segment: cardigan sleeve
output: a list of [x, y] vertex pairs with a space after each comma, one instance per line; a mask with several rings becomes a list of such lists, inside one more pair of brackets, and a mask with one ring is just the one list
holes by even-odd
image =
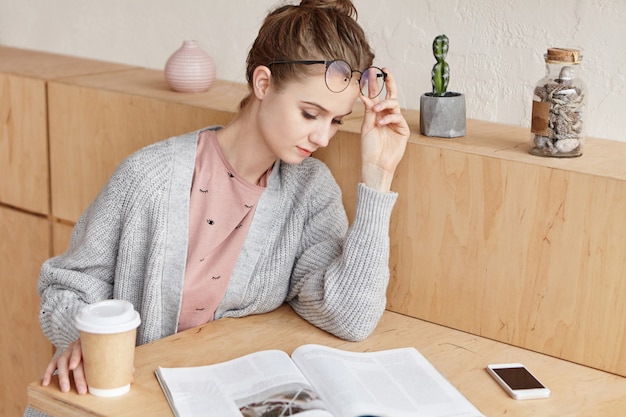
[[113, 177], [75, 225], [68, 250], [63, 254], [47, 260], [42, 266], [39, 277], [38, 289], [41, 298], [40, 323], [44, 334], [58, 349], [63, 350], [79, 336], [74, 324], [74, 316], [84, 305], [105, 299], [111, 298], [113, 285], [116, 257], [120, 233], [120, 222], [119, 213], [121, 204], [119, 197], [120, 175]]
[[296, 263], [292, 278], [292, 284], [287, 300], [297, 313], [313, 324], [344, 339], [354, 341], [364, 339], [373, 331], [381, 317], [386, 305], [386, 291], [389, 279], [389, 228], [391, 213], [398, 195], [394, 192], [380, 193], [359, 183], [357, 193], [357, 201], [354, 221], [345, 234], [341, 231], [341, 217], [346, 215], [339, 196], [339, 204], [332, 200], [322, 208], [318, 207], [312, 210], [303, 234], [303, 243], [306, 247]]

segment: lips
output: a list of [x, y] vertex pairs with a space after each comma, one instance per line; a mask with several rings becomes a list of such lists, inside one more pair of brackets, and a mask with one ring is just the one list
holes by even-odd
[[298, 150], [301, 155], [307, 157], [311, 156], [311, 155], [313, 151], [310, 151], [306, 149], [299, 147], [297, 147]]

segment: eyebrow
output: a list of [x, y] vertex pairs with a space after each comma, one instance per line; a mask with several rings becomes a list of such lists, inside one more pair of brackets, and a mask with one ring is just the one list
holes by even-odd
[[[324, 107], [317, 103], [308, 101], [303, 101], [304, 104], [312, 105], [319, 108], [321, 110], [326, 113], [330, 113], [330, 111]], [[351, 114], [352, 112], [352, 110], [347, 113], [342, 115], [337, 116], [339, 117], [345, 117]]]

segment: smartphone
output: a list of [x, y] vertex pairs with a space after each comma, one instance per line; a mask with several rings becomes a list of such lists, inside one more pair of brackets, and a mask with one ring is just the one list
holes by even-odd
[[504, 364], [491, 364], [487, 366], [487, 370], [512, 398], [519, 400], [546, 398], [550, 397], [550, 390], [544, 385], [529, 371], [525, 368], [523, 364], [517, 363], [508, 363]]

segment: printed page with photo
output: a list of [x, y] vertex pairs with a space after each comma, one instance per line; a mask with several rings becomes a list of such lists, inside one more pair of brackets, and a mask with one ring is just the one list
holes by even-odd
[[217, 415], [225, 417], [271, 417], [275, 416], [324, 417], [485, 417], [414, 348], [403, 348], [372, 352], [352, 352], [311, 344], [301, 346], [294, 351], [291, 358], [285, 352], [277, 350], [261, 351], [215, 365], [182, 368], [157, 368], [156, 375], [176, 417], [193, 417], [203, 415]]
[[295, 416], [302, 417], [333, 417], [305, 378], [285, 352], [276, 350], [269, 350], [251, 354], [219, 364], [193, 367], [167, 368], [158, 368], [156, 372], [157, 377], [176, 417], [189, 417], [213, 415], [227, 417]]

